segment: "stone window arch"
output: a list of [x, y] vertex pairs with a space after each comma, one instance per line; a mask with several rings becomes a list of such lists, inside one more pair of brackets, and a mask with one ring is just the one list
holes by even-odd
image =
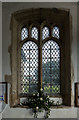
[[[30, 79], [35, 79], [35, 76], [37, 80], [36, 83], [33, 84], [37, 85], [37, 91], [39, 91], [40, 88], [43, 87], [44, 89], [45, 90], [46, 88], [44, 88], [44, 82], [43, 80], [46, 73], [43, 72], [49, 72], [48, 74], [48, 78], [49, 78], [48, 81], [50, 80], [54, 81], [55, 80], [55, 82], [52, 83], [50, 82], [50, 88], [49, 88], [49, 91], [51, 91], [55, 89], [56, 89], [54, 92], [49, 92], [50, 94], [49, 95], [53, 97], [54, 96], [60, 97], [61, 95], [62, 99], [63, 99], [63, 103], [64, 105], [69, 105], [70, 106], [71, 105], [71, 72], [70, 72], [70, 23], [69, 20], [70, 20], [70, 14], [69, 11], [61, 10], [56, 8], [51, 8], [26, 9], [26, 10], [19, 11], [12, 14], [12, 17], [11, 17], [11, 24], [10, 24], [10, 28], [11, 28], [11, 35], [12, 35], [12, 43], [11, 43], [11, 47], [9, 48], [10, 49], [10, 55], [11, 55], [11, 72], [12, 72], [12, 74], [10, 78], [12, 79], [9, 81], [11, 83], [10, 98], [11, 99], [10, 104], [12, 107], [18, 104], [20, 102], [20, 96], [23, 90], [24, 90], [24, 87], [21, 86], [21, 80], [23, 85], [27, 83], [23, 83], [23, 80], [25, 81], [31, 80], [31, 82], [35, 82]], [[26, 67], [24, 67], [24, 65], [22, 65], [23, 63], [22, 63], [23, 61], [20, 60], [25, 60], [26, 61], [26, 58], [27, 58], [27, 51], [30, 51], [31, 49], [30, 47], [32, 47], [32, 44], [33, 46], [38, 46], [35, 48], [36, 49], [35, 52], [33, 51], [32, 53], [31, 52], [28, 52], [29, 58], [27, 59], [29, 61], [29, 59], [31, 59], [30, 54], [33, 54], [33, 52], [34, 52], [34, 55], [38, 51], [37, 56], [36, 55], [34, 59], [36, 61], [38, 62], [36, 64], [38, 64], [38, 67], [36, 68], [35, 69], [38, 69], [36, 74], [34, 74], [34, 68], [30, 74], [29, 70], [27, 70], [28, 72], [26, 72], [28, 74], [29, 73], [29, 75], [28, 76], [27, 75], [24, 76], [25, 73], [23, 73], [23, 70], [24, 68], [29, 68], [27, 67], [28, 64], [26, 63]], [[46, 59], [46, 55], [48, 54], [49, 51], [49, 58], [48, 61], [52, 61], [52, 65], [51, 65], [51, 62], [48, 63], [47, 62], [48, 66], [46, 67], [51, 66], [49, 67], [49, 71], [48, 70], [43, 70], [43, 66], [46, 66], [46, 64], [43, 64], [43, 61], [45, 62]], [[44, 51], [43, 49], [45, 49], [46, 52], [45, 44], [48, 49], [48, 51], [45, 54], [47, 54], [44, 56]], [[29, 91], [32, 90], [29, 88], [29, 84], [27, 86], [28, 87], [26, 91]], [[53, 88], [52, 88], [53, 83], [58, 84], [57, 86], [53, 86]], [[53, 49], [49, 50], [50, 48], [47, 47], [52, 47], [53, 46]], [[25, 50], [26, 51], [25, 53], [23, 53], [23, 50]], [[29, 62], [29, 67], [32, 64]], [[53, 71], [51, 67], [52, 67], [52, 65], [55, 66], [53, 67]], [[26, 47], [25, 49], [23, 45], [25, 45]], [[38, 75], [38, 78], [36, 77], [36, 74]], [[55, 71], [55, 69], [57, 69], [58, 68], [58, 70]], [[55, 62], [58, 60], [58, 63]], [[37, 66], [34, 64], [34, 67]], [[29, 75], [31, 75], [30, 77], [28, 77]], [[42, 58], [45, 57], [45, 59]], [[27, 80], [27, 77], [28, 77], [28, 80]], [[22, 91], [21, 91], [21, 88], [22, 88]], [[55, 54], [53, 55], [53, 53]], [[23, 54], [24, 56], [22, 56]], [[50, 57], [50, 55], [52, 56]], [[38, 58], [36, 59], [36, 57]], [[24, 67], [23, 69], [22, 67]], [[24, 96], [24, 94], [22, 94]], [[23, 76], [24, 76], [24, 79]], [[26, 92], [23, 92], [26, 93]], [[28, 48], [29, 47], [29, 49]], [[25, 57], [26, 56], [26, 58]], [[22, 71], [21, 70], [22, 69]], [[22, 76], [21, 75], [22, 74]], [[46, 77], [45, 78], [46, 79]]]

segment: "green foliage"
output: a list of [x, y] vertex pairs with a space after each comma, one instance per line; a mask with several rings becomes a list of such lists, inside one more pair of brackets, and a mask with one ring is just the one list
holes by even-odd
[[49, 93], [53, 93], [54, 94], [59, 92], [60, 91], [60, 87], [57, 85], [46, 86], [48, 85], [44, 86], [44, 92]]
[[28, 86], [24, 86], [24, 92], [27, 93], [29, 92], [29, 86], [27, 85]]
[[[58, 92], [59, 90], [60, 92], [60, 87], [57, 86], [59, 85], [46, 86], [48, 85], [44, 86], [44, 92], [50, 93], [54, 93], [53, 94]], [[29, 85], [25, 86], [24, 87], [24, 92], [27, 93], [29, 92]]]
[[22, 105], [26, 105], [29, 106], [30, 109], [31, 107], [34, 114], [34, 118], [37, 118], [39, 112], [43, 112], [41, 111], [45, 110], [45, 116], [44, 117], [45, 119], [49, 117], [50, 113], [50, 107], [53, 105], [55, 105], [53, 100], [50, 100], [48, 95], [44, 95], [43, 90], [42, 88], [40, 91], [40, 93], [33, 94], [32, 96], [28, 97], [28, 101], [26, 103], [22, 103]]

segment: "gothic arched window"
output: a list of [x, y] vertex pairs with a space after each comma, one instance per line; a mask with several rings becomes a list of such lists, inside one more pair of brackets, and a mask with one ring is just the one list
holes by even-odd
[[20, 97], [23, 96], [23, 97], [30, 94], [38, 92], [40, 88], [43, 88], [45, 94], [46, 93], [50, 95], [48, 96], [57, 97], [62, 97], [63, 101], [63, 104], [67, 105], [71, 105], [71, 69], [70, 65], [71, 61], [70, 56], [70, 28], [69, 19], [70, 19], [69, 15], [69, 11], [67, 11], [59, 9], [41, 8], [43, 9], [32, 9], [26, 10], [12, 14], [11, 28], [12, 36], [12, 48], [10, 53], [11, 57], [11, 70], [12, 74], [11, 79], [11, 105], [15, 105], [19, 100], [20, 102]]
[[[29, 37], [34, 38], [31, 41], [29, 40], [31, 39], [25, 39], [28, 38], [28, 31], [29, 31], [26, 27], [22, 28], [21, 35], [21, 40], [25, 40], [21, 48], [21, 92], [24, 93], [30, 94], [37, 92], [39, 87], [39, 80], [38, 76], [39, 68], [38, 66], [41, 61], [41, 59], [38, 59], [39, 54], [43, 55], [42, 56], [42, 79], [41, 83], [42, 85], [41, 87], [43, 88], [44, 92], [52, 96], [53, 95], [61, 94], [60, 93], [60, 61], [60, 47], [56, 41], [54, 40], [53, 40], [49, 33], [50, 33], [50, 28], [46, 27], [46, 25], [45, 26], [42, 30], [38, 30], [41, 32], [39, 34], [37, 27], [32, 27], [31, 32], [31, 37], [29, 33]], [[51, 34], [53, 30], [53, 38], [59, 39], [59, 28], [54, 26], [51, 31]], [[42, 46], [42, 41], [43, 39], [44, 42], [46, 38], [47, 39], [48, 37], [48, 39]], [[34, 39], [36, 41], [37, 39], [39, 41], [36, 43], [32, 41]], [[38, 49], [38, 45], [40, 49], [41, 47], [41, 53]], [[41, 38], [38, 39], [38, 36], [42, 36], [42, 40]], [[51, 41], [49, 38], [51, 37]], [[41, 44], [41, 45], [39, 44], [40, 42]]]

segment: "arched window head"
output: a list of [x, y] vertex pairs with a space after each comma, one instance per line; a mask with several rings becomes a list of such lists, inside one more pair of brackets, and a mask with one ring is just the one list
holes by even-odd
[[38, 82], [38, 49], [37, 45], [33, 42], [31, 41], [27, 41], [29, 42], [24, 43], [22, 47], [21, 48], [21, 92], [24, 93], [33, 93], [37, 92], [37, 90], [38, 84], [37, 86]]
[[[45, 8], [39, 9], [41, 8], [35, 9], [31, 9], [23, 10], [13, 13], [12, 12], [11, 22], [10, 26], [12, 35], [12, 42], [11, 40], [12, 51], [8, 51], [10, 52], [11, 61], [11, 65], [12, 71], [11, 69], [12, 74], [8, 77], [6, 77], [6, 81], [7, 81], [12, 84], [11, 85], [10, 95], [11, 99], [10, 102], [10, 106], [11, 106], [15, 107], [20, 100], [20, 97], [28, 96], [26, 94], [29, 94], [37, 92], [37, 85], [38, 87], [38, 93], [43, 86], [43, 88], [45, 93], [49, 94], [49, 96], [58, 96], [62, 97], [63, 103], [63, 105], [71, 106], [71, 104], [73, 101], [71, 93], [72, 93], [71, 88], [72, 83], [71, 80], [71, 61], [70, 40], [71, 36], [70, 21], [70, 11], [65, 9], [65, 10], [57, 8]], [[65, 18], [67, 19], [62, 19]], [[63, 24], [63, 29], [62, 27]], [[25, 94], [21, 94], [22, 93], [23, 93]]]
[[28, 38], [28, 30], [25, 26], [23, 29], [22, 27], [21, 34], [21, 40], [25, 40], [23, 39]]
[[55, 26], [54, 28], [53, 26], [52, 35], [52, 36], [58, 39], [60, 38], [59, 33], [59, 28]]
[[58, 44], [54, 41], [52, 40], [47, 41], [43, 46], [42, 49], [42, 83], [44, 90], [44, 92], [50, 95], [55, 94], [59, 94], [60, 92], [60, 48]]
[[42, 37], [43, 41], [44, 39], [49, 37], [49, 28], [48, 27], [44, 27], [42, 30]]
[[36, 39], [37, 41], [38, 39], [38, 29], [35, 27], [33, 27], [31, 33], [31, 37]]

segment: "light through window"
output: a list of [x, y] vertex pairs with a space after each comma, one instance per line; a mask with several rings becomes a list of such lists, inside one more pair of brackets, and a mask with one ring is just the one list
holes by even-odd
[[21, 40], [23, 40], [28, 37], [28, 29], [24, 27], [21, 32]]
[[49, 31], [48, 27], [44, 27], [42, 31], [42, 37], [43, 41], [44, 39], [49, 37]]
[[[71, 83], [71, 55], [70, 46], [71, 42], [70, 41], [71, 35], [71, 31], [69, 26], [70, 24], [70, 11], [68, 10], [62, 10], [57, 8], [55, 9], [56, 8], [49, 9], [51, 8], [47, 8], [31, 9], [30, 7], [30, 9], [19, 11], [12, 14], [11, 19], [11, 24], [10, 24], [12, 40], [11, 43], [12, 50], [9, 49], [11, 60], [11, 66], [12, 70], [11, 71], [12, 73], [10, 77], [11, 81], [6, 76], [6, 81], [11, 82], [11, 102], [10, 100], [11, 106], [15, 106], [20, 99], [20, 98], [25, 97], [31, 96], [33, 92], [34, 93], [39, 92], [39, 88], [43, 88], [44, 94], [47, 94], [52, 97], [56, 97], [56, 100], [62, 98], [63, 102], [63, 105], [67, 105], [71, 106], [72, 101], [74, 100], [71, 101], [72, 96], [71, 95], [72, 91], [71, 90], [72, 81]], [[67, 18], [65, 19], [62, 18]]]
[[24, 93], [32, 93], [33, 91], [33, 93], [37, 91], [38, 79], [38, 48], [36, 44], [34, 42], [30, 41], [25, 43], [24, 43], [21, 49], [21, 92]]
[[60, 48], [58, 44], [54, 41], [53, 40], [49, 40], [49, 41], [45, 43], [42, 49], [42, 79], [43, 77], [42, 82], [44, 90], [44, 92], [48, 93], [50, 95], [55, 94], [59, 94], [60, 92]]
[[[41, 59], [38, 58], [39, 55], [38, 44], [40, 48], [39, 40], [37, 45], [35, 42], [29, 40], [28, 34], [28, 30], [27, 28], [23, 28], [21, 34], [21, 39], [24, 40], [26, 38], [28, 38], [28, 42], [26, 39], [26, 41], [21, 48], [21, 92], [24, 93], [34, 93], [38, 91], [39, 81], [39, 77], [38, 73], [39, 69], [39, 62], [41, 62]], [[53, 40], [48, 40], [47, 43], [46, 41], [42, 47], [42, 53], [39, 54], [42, 54], [42, 82], [42, 86], [44, 90], [44, 92], [50, 95], [59, 94], [60, 94], [60, 48], [58, 44]], [[35, 39], [37, 42], [38, 38], [38, 34], [40, 36], [36, 27], [32, 27], [31, 31], [31, 35], [30, 37]], [[44, 27], [42, 30], [42, 38], [43, 42], [46, 38], [50, 37], [49, 33], [49, 29], [48, 27]], [[59, 39], [59, 29], [56, 27], [55, 26], [52, 30], [53, 32], [52, 36], [58, 39]], [[42, 40], [41, 43], [42, 45]]]
[[35, 27], [33, 27], [31, 33], [31, 37], [36, 39], [37, 41], [38, 39], [38, 29]]
[[59, 39], [59, 28], [55, 26], [52, 31], [52, 36], [58, 39]]

